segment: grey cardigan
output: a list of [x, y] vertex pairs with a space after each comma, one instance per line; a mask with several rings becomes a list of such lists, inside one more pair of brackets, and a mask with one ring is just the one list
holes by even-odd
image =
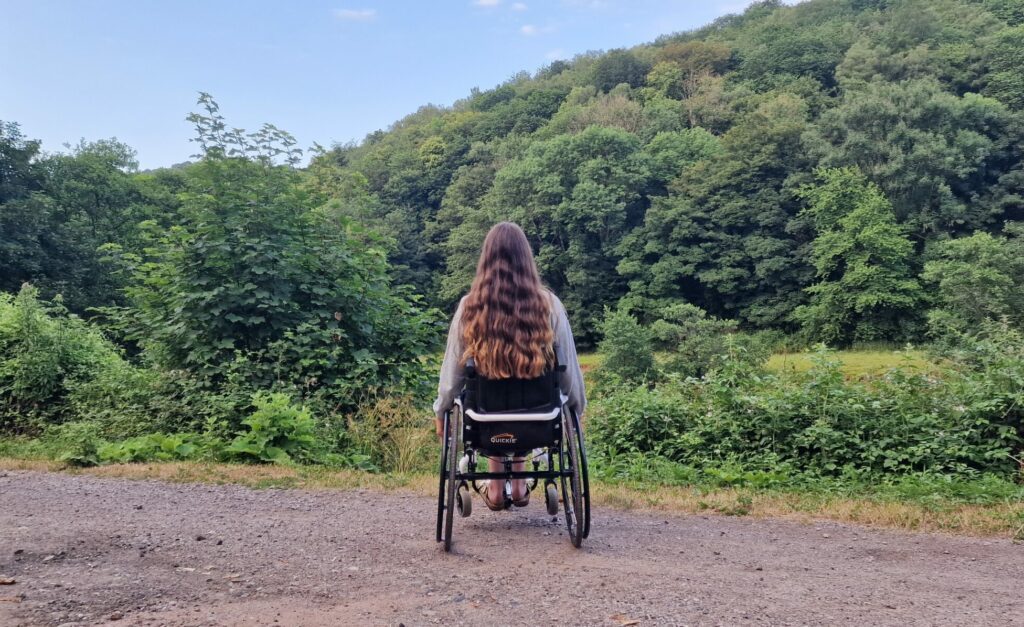
[[[557, 296], [549, 292], [552, 305], [551, 322], [554, 333], [554, 340], [559, 348], [559, 359], [564, 361], [566, 369], [560, 376], [560, 387], [562, 392], [568, 396], [568, 404], [575, 407], [578, 414], [582, 416], [586, 406], [586, 401], [583, 375], [579, 365], [575, 344], [565, 308]], [[460, 302], [452, 320], [448, 336], [446, 349], [440, 373], [438, 389], [438, 396], [433, 405], [434, 414], [441, 419], [445, 411], [449, 409], [461, 391], [464, 383], [464, 373], [461, 361], [464, 350], [463, 341], [462, 316], [464, 297]]]

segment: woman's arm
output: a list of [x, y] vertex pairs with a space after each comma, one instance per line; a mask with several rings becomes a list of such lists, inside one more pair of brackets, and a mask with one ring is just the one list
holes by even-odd
[[554, 340], [560, 350], [560, 359], [564, 359], [565, 371], [560, 374], [560, 388], [569, 398], [568, 402], [571, 407], [575, 407], [578, 415], [582, 416], [587, 405], [583, 375], [579, 362], [574, 340], [566, 311], [560, 300], [552, 294], [555, 318], [554, 332], [555, 336]]
[[433, 410], [438, 421], [442, 419], [444, 414], [452, 405], [455, 399], [462, 389], [464, 381], [464, 372], [461, 362], [463, 350], [462, 329], [462, 300], [459, 305], [454, 315], [450, 326], [445, 353], [440, 372], [438, 391], [438, 395], [433, 405]]

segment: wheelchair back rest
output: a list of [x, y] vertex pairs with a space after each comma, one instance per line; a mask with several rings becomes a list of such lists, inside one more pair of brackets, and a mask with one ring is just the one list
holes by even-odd
[[508, 413], [542, 411], [559, 406], [561, 402], [556, 371], [550, 371], [535, 379], [488, 379], [478, 376], [467, 377], [463, 401], [464, 407], [483, 413]]
[[[535, 379], [511, 379], [491, 380], [477, 375], [472, 358], [467, 362], [466, 373], [467, 377], [462, 399], [467, 413], [463, 425], [463, 438], [466, 446], [497, 453], [519, 455], [535, 448], [557, 445], [560, 439], [560, 421], [557, 412], [551, 418], [522, 420], [524, 414], [546, 414], [561, 407], [561, 397], [558, 385], [558, 370], [552, 370]], [[502, 415], [509, 415], [507, 420], [498, 418]]]
[[509, 413], [542, 411], [561, 406], [558, 375], [566, 370], [560, 346], [556, 343], [553, 347], [555, 362], [552, 369], [534, 379], [487, 379], [477, 374], [475, 358], [469, 357], [465, 365], [466, 383], [463, 392], [463, 407], [483, 413]]

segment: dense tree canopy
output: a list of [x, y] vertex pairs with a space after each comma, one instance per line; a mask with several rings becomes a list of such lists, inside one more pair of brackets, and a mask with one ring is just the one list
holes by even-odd
[[[545, 281], [562, 296], [584, 345], [597, 342], [603, 309], [623, 303], [645, 324], [667, 307], [687, 303], [746, 328], [774, 328], [842, 342], [861, 339], [903, 339], [922, 330], [921, 303], [954, 313], [942, 319], [965, 324], [981, 314], [966, 314], [952, 292], [926, 299], [909, 287], [920, 283], [926, 292], [950, 284], [938, 276], [954, 263], [971, 263], [961, 246], [1007, 241], [1003, 224], [1024, 220], [1024, 81], [1024, 7], [1019, 0], [810, 0], [793, 6], [766, 0], [696, 31], [666, 35], [651, 44], [557, 61], [533, 74], [524, 71], [491, 90], [476, 90], [450, 107], [427, 106], [358, 143], [317, 151], [306, 169], [273, 170], [281, 189], [246, 201], [246, 192], [222, 188], [210, 162], [138, 174], [131, 150], [115, 141], [85, 142], [67, 154], [46, 154], [11, 121], [0, 126], [0, 288], [11, 293], [30, 280], [48, 297], [60, 293], [74, 312], [137, 298], [142, 273], [112, 273], [105, 243], [143, 259], [156, 242], [182, 256], [168, 241], [215, 227], [242, 248], [251, 234], [202, 218], [199, 209], [221, 215], [228, 203], [258, 202], [268, 213], [263, 224], [283, 241], [336, 227], [348, 234], [318, 241], [329, 250], [384, 251], [387, 267], [366, 263], [389, 276], [390, 286], [409, 285], [430, 303], [450, 310], [469, 284], [482, 236], [496, 219], [520, 221], [534, 245]], [[819, 168], [844, 174], [868, 201], [842, 209], [807, 191]], [[843, 301], [852, 288], [883, 292], [890, 278], [908, 300], [869, 306]], [[323, 224], [295, 223], [288, 207], [314, 207]], [[860, 265], [889, 279], [858, 284], [849, 264]], [[829, 243], [848, 239], [858, 244], [828, 258]], [[828, 315], [842, 321], [827, 333], [816, 321]], [[229, 160], [218, 165], [245, 179], [245, 173]], [[210, 127], [212, 135], [232, 140], [232, 130]], [[876, 255], [899, 239], [896, 257]], [[827, 227], [817, 216], [841, 212]], [[234, 314], [251, 321], [261, 315], [248, 311]], [[231, 264], [209, 252], [209, 264]], [[993, 290], [1016, 274], [989, 282]], [[282, 282], [299, 281], [282, 268]], [[312, 271], [306, 259], [291, 267]]]

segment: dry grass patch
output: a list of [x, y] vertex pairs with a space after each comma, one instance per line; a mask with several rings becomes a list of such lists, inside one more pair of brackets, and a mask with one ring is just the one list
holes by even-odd
[[765, 492], [726, 488], [708, 491], [692, 487], [664, 487], [639, 489], [628, 485], [598, 483], [593, 490], [593, 503], [619, 508], [684, 513], [709, 513], [792, 520], [808, 523], [825, 520], [859, 524], [871, 527], [921, 532], [940, 532], [983, 537], [1016, 537], [1021, 535], [1024, 522], [1024, 503], [1007, 503], [995, 505], [951, 505], [939, 508], [913, 503], [894, 502], [860, 498], [835, 497], [812, 494]]

